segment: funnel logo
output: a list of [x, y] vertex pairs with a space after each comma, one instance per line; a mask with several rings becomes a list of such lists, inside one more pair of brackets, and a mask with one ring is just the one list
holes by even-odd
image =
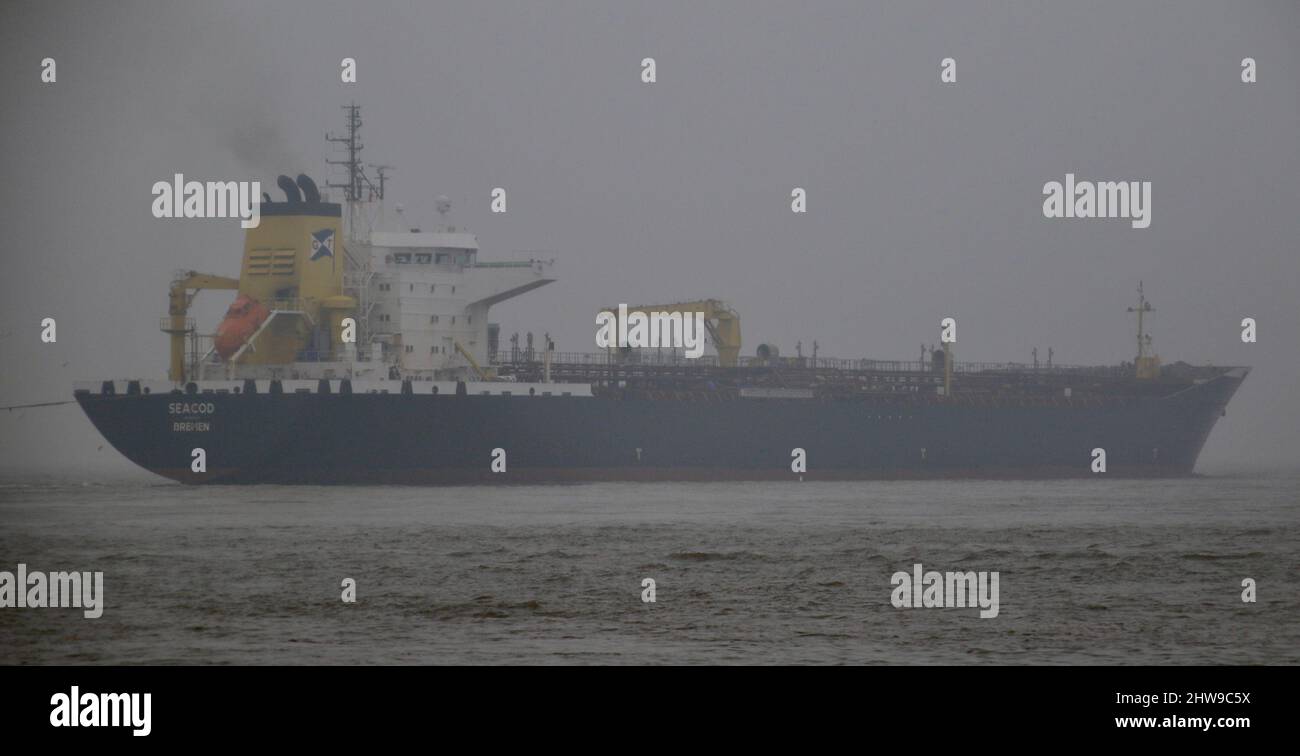
[[324, 229], [312, 233], [311, 250], [313, 251], [309, 260], [314, 261], [326, 256], [334, 258], [334, 230], [330, 229]]

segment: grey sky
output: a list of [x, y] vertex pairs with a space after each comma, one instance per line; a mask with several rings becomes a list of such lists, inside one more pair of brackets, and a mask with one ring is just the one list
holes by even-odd
[[[820, 343], [822, 356], [913, 358], [946, 314], [958, 317], [958, 359], [1029, 361], [1033, 345], [1064, 363], [1114, 363], [1133, 358], [1133, 321], [1125, 312], [1141, 278], [1155, 307], [1154, 342], [1164, 360], [1248, 364], [1256, 368], [1209, 441], [1200, 470], [1295, 466], [1300, 440], [1298, 285], [1300, 281], [1300, 6], [1292, 2], [867, 3], [863, 2], [503, 3], [450, 3], [6, 3], [0, 10], [0, 74], [5, 91], [4, 288], [0, 306], [0, 404], [65, 399], [77, 378], [164, 376], [167, 345], [157, 326], [173, 269], [237, 274], [242, 233], [237, 221], [165, 221], [150, 216], [151, 185], [178, 172], [199, 180], [261, 179], [302, 171], [324, 179], [325, 130], [341, 131], [344, 102], [364, 105], [366, 160], [396, 165], [389, 198], [403, 203], [412, 226], [434, 222], [433, 197], [451, 195], [454, 219], [477, 233], [487, 260], [539, 249], [558, 251], [560, 281], [493, 310], [503, 332], [549, 330], [562, 350], [591, 350], [599, 305], [719, 296], [741, 312], [747, 355], [760, 341]], [[0, 413], [0, 468], [128, 469], [72, 407]], [[1125, 222], [1045, 220], [1041, 186], [1068, 173], [1090, 180], [1151, 180], [1152, 225], [1136, 231]], [[195, 316], [211, 329], [231, 297], [202, 295]], [[489, 213], [489, 191], [497, 185], [509, 191], [509, 213]], [[1241, 344], [1239, 321], [1258, 318], [1260, 343]], [[58, 344], [40, 344], [39, 321], [58, 318]], [[339, 60], [357, 58], [358, 84], [339, 83]], [[957, 85], [939, 84], [939, 61], [957, 59]], [[793, 186], [808, 190], [809, 213], [789, 212]], [[1240, 83], [1240, 60], [1257, 59], [1259, 83]], [[58, 83], [40, 83], [40, 60], [58, 60]], [[639, 62], [657, 59], [658, 83], [641, 84]]]

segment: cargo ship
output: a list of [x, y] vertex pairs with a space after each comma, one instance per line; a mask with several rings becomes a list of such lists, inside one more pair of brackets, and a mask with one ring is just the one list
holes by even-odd
[[[247, 230], [238, 278], [185, 271], [174, 276], [161, 328], [171, 343], [167, 379], [94, 380], [76, 385], [74, 397], [104, 439], [136, 465], [182, 483], [437, 484], [692, 480], [806, 480], [916, 478], [1152, 477], [1189, 475], [1211, 430], [1248, 373], [1248, 368], [1161, 364], [1142, 320], [1152, 310], [1139, 286], [1136, 357], [1132, 363], [1095, 367], [1052, 365], [956, 362], [951, 341], [900, 362], [787, 355], [768, 343], [743, 356], [738, 312], [716, 298], [630, 308], [636, 312], [702, 314], [713, 353], [691, 360], [677, 348], [611, 349], [586, 353], [556, 352], [548, 336], [500, 343], [500, 328], [490, 321], [492, 306], [555, 281], [555, 260], [540, 254], [509, 261], [481, 260], [476, 236], [446, 221], [451, 202], [438, 198], [439, 224], [427, 230], [384, 224], [384, 174], [368, 175], [360, 160], [360, 110], [349, 105], [346, 135], [331, 139], [346, 150], [341, 202], [329, 202], [309, 176], [279, 177], [282, 200], [262, 195], [260, 225]], [[213, 333], [201, 334], [188, 310], [195, 294], [210, 289], [235, 291], [235, 300]]]

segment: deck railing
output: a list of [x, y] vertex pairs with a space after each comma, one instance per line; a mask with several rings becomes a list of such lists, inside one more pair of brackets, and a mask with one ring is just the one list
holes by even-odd
[[[896, 373], [942, 373], [929, 360], [884, 360], [819, 357], [779, 357], [767, 360], [756, 357], [742, 357], [737, 361], [742, 368], [800, 369], [885, 372]], [[614, 366], [671, 366], [709, 368], [719, 367], [717, 355], [706, 355], [692, 360], [675, 350], [644, 349], [627, 354], [608, 352], [551, 352], [551, 365]], [[1103, 376], [1129, 374], [1133, 368], [1125, 366], [1041, 365], [1004, 362], [953, 362], [954, 374], [995, 373], [1013, 375], [1092, 374]], [[498, 351], [490, 363], [499, 366], [543, 364], [543, 349], [507, 348]]]

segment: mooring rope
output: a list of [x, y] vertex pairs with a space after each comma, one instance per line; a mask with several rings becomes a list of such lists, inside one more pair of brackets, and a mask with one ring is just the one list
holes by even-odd
[[6, 406], [0, 407], [2, 409], [11, 411], [15, 409], [21, 409], [41, 407], [56, 406], [75, 403], [75, 400], [64, 400], [66, 401], [49, 402]]

